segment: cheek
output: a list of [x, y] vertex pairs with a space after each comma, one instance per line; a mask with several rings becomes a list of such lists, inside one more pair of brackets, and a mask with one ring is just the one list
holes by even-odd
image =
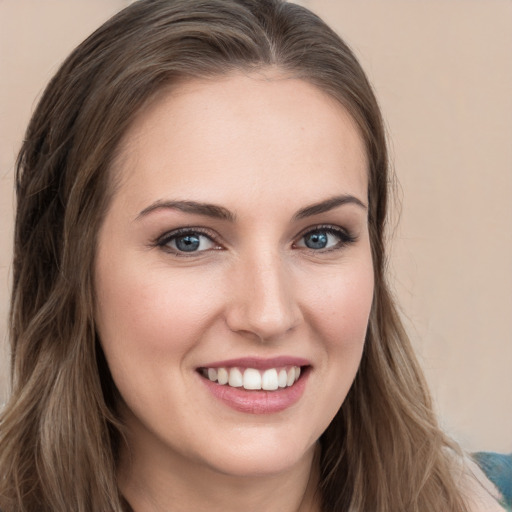
[[97, 294], [97, 324], [100, 341], [114, 381], [127, 407], [126, 418], [132, 414], [150, 428], [160, 423], [168, 427], [176, 422], [172, 411], [193, 409], [194, 401], [189, 398], [190, 386], [191, 355], [199, 344], [212, 316], [209, 287], [197, 287], [197, 275], [195, 281], [186, 272], [172, 273], [162, 266], [146, 267], [138, 262], [124, 261], [122, 257], [113, 259], [117, 264], [98, 265]]
[[199, 334], [211, 316], [212, 295], [214, 291], [213, 280], [206, 280], [198, 287], [197, 277], [185, 272], [173, 273], [162, 267], [149, 268], [136, 261], [128, 261], [118, 258], [115, 265], [107, 264], [98, 264], [97, 281], [97, 306], [96, 316], [101, 342], [111, 366], [117, 361], [122, 361], [123, 365], [138, 365], [141, 369], [143, 361], [151, 361], [151, 368], [158, 367], [171, 357], [180, 358], [198, 342]]
[[341, 407], [352, 385], [359, 367], [363, 350], [373, 298], [374, 282], [371, 258], [363, 254], [356, 258], [344, 261], [343, 265], [331, 269], [324, 274], [317, 272], [317, 287], [308, 286], [309, 293], [306, 301], [308, 305], [308, 323], [320, 358], [315, 377], [320, 381], [312, 405], [307, 413], [318, 420], [314, 429], [312, 439], [320, 437]]
[[348, 261], [346, 267], [341, 268], [326, 281], [324, 294], [319, 294], [316, 298], [316, 309], [318, 313], [313, 324], [325, 345], [325, 353], [329, 376], [326, 381], [326, 385], [331, 387], [332, 397], [336, 403], [335, 410], [339, 407], [345, 398], [358, 370], [364, 346], [373, 297], [374, 287], [374, 279], [372, 263], [369, 255], [365, 254], [360, 258]]
[[310, 314], [315, 317], [313, 324], [322, 334], [323, 338], [332, 350], [346, 350], [353, 349], [360, 352], [365, 337], [373, 298], [374, 282], [371, 260], [365, 258], [324, 277], [322, 284], [308, 298]]

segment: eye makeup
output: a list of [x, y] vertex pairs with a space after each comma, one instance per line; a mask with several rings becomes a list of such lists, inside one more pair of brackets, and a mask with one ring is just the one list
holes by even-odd
[[[219, 236], [210, 230], [203, 227], [191, 227], [179, 228], [166, 233], [155, 240], [151, 245], [179, 257], [190, 257], [214, 250], [223, 250], [224, 248], [218, 241]], [[352, 234], [344, 228], [333, 225], [320, 225], [309, 227], [300, 234], [291, 245], [292, 250], [306, 250], [315, 253], [325, 253], [343, 249], [348, 245], [357, 241], [357, 237]]]

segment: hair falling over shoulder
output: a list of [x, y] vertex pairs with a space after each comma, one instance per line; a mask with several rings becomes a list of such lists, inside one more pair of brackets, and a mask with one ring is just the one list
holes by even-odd
[[321, 439], [321, 493], [324, 512], [468, 511], [458, 486], [457, 448], [438, 427], [424, 380], [386, 285], [384, 244], [389, 178], [385, 133], [378, 105], [366, 76], [348, 46], [314, 14], [300, 6], [278, 0], [138, 0], [105, 23], [69, 56], [48, 86], [32, 118], [18, 158], [16, 180], [17, 205], [10, 324], [12, 393], [0, 417], [0, 509], [4, 512], [122, 512], [123, 506], [116, 479], [118, 448], [123, 441], [123, 428], [116, 413], [117, 393], [97, 339], [94, 318], [93, 266], [95, 257], [96, 237], [115, 185], [110, 170], [119, 142], [142, 105], [161, 89], [188, 78], [221, 76], [234, 71], [276, 68], [311, 83], [341, 102], [356, 120], [367, 148], [369, 181], [369, 217], [375, 280], [375, 292], [362, 363], [347, 399]]

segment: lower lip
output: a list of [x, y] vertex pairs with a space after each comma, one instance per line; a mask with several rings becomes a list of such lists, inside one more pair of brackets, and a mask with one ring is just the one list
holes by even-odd
[[300, 377], [292, 386], [273, 391], [255, 390], [248, 391], [241, 387], [237, 388], [226, 385], [221, 385], [211, 381], [203, 376], [199, 376], [206, 386], [209, 391], [219, 400], [234, 410], [245, 413], [254, 414], [268, 414], [277, 413], [285, 410], [298, 402], [304, 392], [310, 368], [305, 368]]

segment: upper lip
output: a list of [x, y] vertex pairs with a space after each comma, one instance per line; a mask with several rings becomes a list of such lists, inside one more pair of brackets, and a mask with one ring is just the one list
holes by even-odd
[[249, 357], [238, 358], [212, 362], [201, 366], [201, 368], [237, 367], [248, 368], [261, 369], [276, 368], [288, 366], [308, 366], [311, 364], [308, 360], [303, 358], [285, 355], [271, 358]]

